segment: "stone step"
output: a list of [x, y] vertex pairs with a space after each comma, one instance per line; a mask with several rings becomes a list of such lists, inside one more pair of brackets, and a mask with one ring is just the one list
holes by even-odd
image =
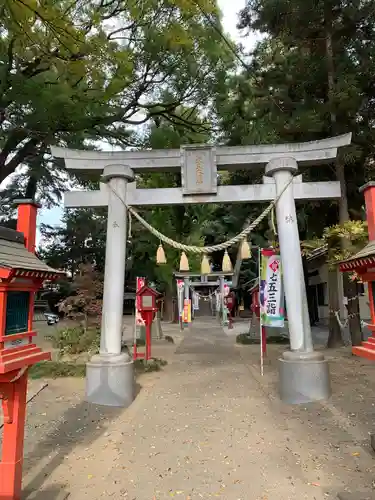
[[375, 343], [367, 341], [363, 341], [361, 345], [361, 347], [364, 347], [371, 350], [375, 350]]
[[375, 337], [370, 336], [369, 338], [368, 336], [367, 342], [371, 343], [375, 345]]
[[369, 349], [365, 347], [361, 346], [354, 346], [356, 347], [352, 347], [352, 353], [357, 356], [365, 358], [371, 360], [375, 361], [375, 350], [373, 349]]

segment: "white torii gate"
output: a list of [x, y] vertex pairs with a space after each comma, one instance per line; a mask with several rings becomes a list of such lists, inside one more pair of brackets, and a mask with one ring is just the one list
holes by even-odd
[[[100, 191], [75, 191], [65, 193], [64, 207], [108, 207], [105, 270], [100, 353], [92, 358], [87, 365], [86, 388], [87, 400], [93, 403], [114, 406], [128, 406], [134, 400], [134, 380], [133, 363], [129, 356], [121, 351], [124, 282], [126, 255], [127, 206], [155, 206], [200, 203], [258, 203], [272, 200], [282, 193], [276, 207], [277, 222], [287, 308], [290, 339], [290, 351], [286, 351], [279, 361], [280, 395], [283, 401], [289, 403], [303, 403], [327, 398], [331, 394], [328, 364], [321, 353], [314, 353], [308, 314], [295, 204], [295, 200], [334, 199], [340, 198], [340, 186], [338, 182], [302, 182], [302, 175], [292, 178], [300, 168], [331, 162], [336, 158], [338, 148], [351, 143], [351, 133], [314, 142], [274, 145], [219, 147], [197, 145], [185, 146], [180, 149], [109, 152], [78, 151], [57, 147], [51, 147], [53, 156], [64, 159], [66, 168], [73, 171], [88, 171], [101, 174]], [[265, 167], [265, 176], [261, 185], [217, 186], [217, 171], [254, 168]], [[146, 172], [175, 171], [181, 170], [182, 186], [175, 188], [137, 189], [134, 174]]]

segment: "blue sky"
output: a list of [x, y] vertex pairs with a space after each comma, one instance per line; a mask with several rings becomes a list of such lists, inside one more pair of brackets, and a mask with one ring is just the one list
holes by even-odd
[[[218, 0], [218, 3], [223, 13], [223, 21], [224, 31], [229, 34], [231, 38], [243, 44], [247, 49], [251, 49], [255, 44], [259, 37], [255, 35], [250, 35], [245, 37], [241, 35], [236, 28], [238, 12], [245, 6], [247, 0]], [[38, 226], [42, 223], [52, 225], [59, 225], [63, 211], [63, 206], [57, 206], [51, 209], [40, 210], [38, 217]], [[40, 235], [38, 231], [37, 238], [37, 246], [40, 242]]]

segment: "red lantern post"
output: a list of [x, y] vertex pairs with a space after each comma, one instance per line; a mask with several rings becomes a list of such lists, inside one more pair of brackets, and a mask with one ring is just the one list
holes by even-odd
[[136, 296], [138, 300], [138, 305], [141, 316], [145, 323], [146, 333], [146, 340], [145, 353], [143, 354], [137, 352], [136, 340], [134, 344], [133, 355], [134, 359], [140, 358], [144, 358], [148, 361], [151, 357], [151, 329], [153, 320], [158, 309], [156, 301], [160, 295], [157, 291], [152, 288], [144, 285], [141, 289], [136, 292]]
[[19, 202], [17, 231], [0, 227], [0, 394], [4, 417], [2, 452], [0, 466], [0, 492], [2, 500], [19, 500], [21, 495], [24, 433], [25, 421], [28, 368], [38, 362], [51, 359], [51, 353], [42, 351], [33, 341], [37, 333], [33, 328], [34, 300], [35, 293], [42, 287], [44, 280], [56, 278], [60, 273], [46, 265], [34, 255], [35, 245], [37, 205], [29, 200]]

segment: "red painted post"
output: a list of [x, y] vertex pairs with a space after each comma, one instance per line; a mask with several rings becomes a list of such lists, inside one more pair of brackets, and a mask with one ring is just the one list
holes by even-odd
[[267, 354], [267, 345], [266, 330], [264, 326], [261, 327], [262, 343], [262, 353], [265, 357]]
[[375, 240], [375, 182], [371, 181], [364, 185], [360, 189], [364, 194], [366, 209], [366, 216], [368, 227], [368, 231], [369, 241]]
[[[2, 385], [8, 392], [8, 399], [2, 399], [3, 407], [4, 417], [8, 422], [4, 420], [2, 454], [2, 460], [0, 466], [0, 492], [2, 500], [20, 500], [21, 496], [22, 480], [23, 454], [24, 434], [26, 411], [27, 380], [28, 375], [26, 370], [15, 382]], [[6, 416], [9, 409], [8, 418]]]
[[25, 238], [25, 246], [28, 251], [35, 253], [36, 234], [36, 230], [37, 212], [40, 205], [36, 203], [32, 200], [15, 200], [18, 206], [17, 231], [23, 233]]
[[[35, 253], [36, 247], [37, 212], [40, 207], [40, 205], [32, 200], [24, 200], [15, 200], [15, 202], [18, 206], [17, 211], [17, 231], [23, 233], [25, 238], [25, 246], [28, 251]], [[32, 330], [34, 313], [35, 292], [30, 292], [29, 311], [29, 318], [28, 327], [30, 331]]]
[[233, 323], [232, 312], [230, 309], [228, 316], [228, 329], [233, 329]]
[[148, 319], [146, 322], [146, 360], [149, 360], [151, 357], [151, 324], [149, 318]]

